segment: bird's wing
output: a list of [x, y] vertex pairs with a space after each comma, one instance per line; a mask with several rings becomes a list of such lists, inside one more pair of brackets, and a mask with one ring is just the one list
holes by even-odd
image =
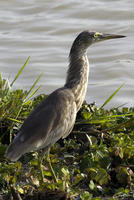
[[7, 153], [10, 152], [10, 157], [14, 155], [14, 161], [16, 156], [17, 160], [21, 155], [27, 152], [38, 149], [48, 147], [46, 146], [50, 146], [53, 144], [59, 139], [68, 135], [72, 129], [73, 126], [75, 121], [76, 115], [76, 105], [75, 103], [73, 94], [69, 90], [65, 89], [59, 89], [54, 92], [48, 96], [48, 98], [44, 101], [43, 101], [38, 105], [24, 122], [24, 123], [20, 129], [19, 133], [18, 133], [13, 142], [9, 147]]
[[61, 90], [57, 90], [53, 93], [34, 110], [31, 114], [25, 121], [21, 129], [24, 133], [27, 141], [30, 137], [34, 138], [34, 136], [37, 142], [38, 138], [42, 139], [43, 142], [48, 138], [52, 137], [60, 139], [60, 137], [66, 137], [70, 132], [75, 122], [76, 116], [76, 104], [74, 100], [74, 96], [72, 94], [70, 90], [64, 89], [59, 89]]

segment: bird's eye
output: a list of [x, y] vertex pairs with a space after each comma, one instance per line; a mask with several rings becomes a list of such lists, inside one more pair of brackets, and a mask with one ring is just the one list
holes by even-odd
[[99, 36], [103, 34], [99, 32], [98, 33], [97, 31], [94, 35], [94, 39], [95, 38]]

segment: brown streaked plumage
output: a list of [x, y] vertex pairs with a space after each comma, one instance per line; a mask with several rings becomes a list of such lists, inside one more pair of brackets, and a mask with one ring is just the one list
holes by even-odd
[[109, 39], [121, 38], [126, 36], [119, 35], [107, 34], [103, 34], [98, 32], [90, 31], [84, 31], [78, 35], [74, 42], [70, 51], [69, 59], [70, 59], [69, 67], [67, 75], [66, 83], [65, 83], [64, 87], [58, 89], [49, 95], [46, 100], [44, 100], [35, 108], [24, 122], [17, 135], [9, 146], [6, 153], [6, 157], [12, 161], [16, 161], [24, 154], [28, 152], [37, 150], [42, 148], [46, 150], [59, 140], [61, 138], [67, 137], [73, 128], [78, 110], [79, 110], [84, 100], [86, 93], [88, 83], [88, 79], [89, 67], [87, 56], [87, 50], [90, 45], [97, 42]]

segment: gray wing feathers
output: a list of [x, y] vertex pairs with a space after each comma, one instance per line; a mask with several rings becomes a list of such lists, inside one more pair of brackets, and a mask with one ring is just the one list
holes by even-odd
[[63, 88], [57, 90], [50, 95], [48, 97], [46, 100], [41, 102], [33, 111], [25, 121], [20, 130], [18, 134], [10, 145], [7, 151], [7, 157], [11, 159], [12, 160], [16, 160], [23, 154], [30, 151], [37, 150], [37, 149], [49, 147], [62, 137], [66, 137], [71, 131], [74, 125], [76, 116], [76, 104], [74, 100], [74, 97], [71, 91], [67, 89], [61, 89]]

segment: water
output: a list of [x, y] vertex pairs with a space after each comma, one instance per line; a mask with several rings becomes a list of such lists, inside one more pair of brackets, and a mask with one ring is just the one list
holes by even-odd
[[3, 77], [8, 78], [12, 81], [15, 75], [26, 60], [28, 56], [31, 56], [29, 64], [19, 78], [15, 83], [14, 88], [19, 88], [28, 89], [39, 75], [44, 71], [44, 75], [37, 85], [41, 86], [37, 94], [44, 93], [48, 94], [57, 88], [62, 86], [65, 82], [65, 78], [68, 65], [68, 55], [72, 43], [78, 33], [86, 29], [94, 30], [107, 33], [112, 33], [126, 35], [126, 38], [108, 41], [103, 43], [99, 43], [89, 48], [88, 55], [90, 66], [90, 71], [88, 89], [86, 99], [89, 104], [95, 101], [98, 106], [101, 106], [108, 97], [124, 82], [126, 82], [124, 86], [109, 104], [108, 107], [118, 106], [126, 103], [126, 106], [134, 106], [133, 102], [134, 96], [134, 0], [96, 0], [92, 1], [86, 0], [82, 1], [78, 0], [63, 1], [53, 0], [55, 1], [29, 0], [30, 1], [1, 0], [0, 5], [0, 69], [2, 72]]

